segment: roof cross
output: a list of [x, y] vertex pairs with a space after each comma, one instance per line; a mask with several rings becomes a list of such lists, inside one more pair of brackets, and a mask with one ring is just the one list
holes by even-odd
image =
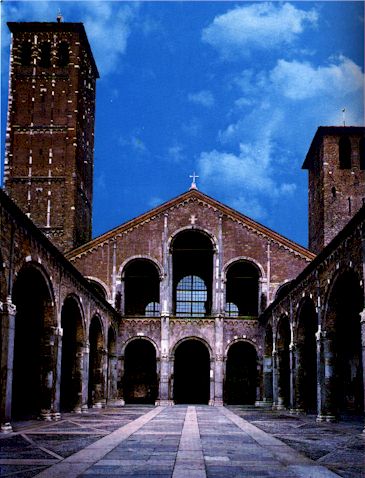
[[192, 183], [190, 187], [190, 191], [192, 189], [198, 189], [196, 183], [196, 179], [200, 177], [194, 173], [196, 172], [194, 171], [193, 175], [188, 176], [191, 178], [192, 178]]

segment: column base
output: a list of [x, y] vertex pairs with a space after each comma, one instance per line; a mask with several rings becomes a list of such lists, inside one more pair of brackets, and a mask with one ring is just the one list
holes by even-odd
[[50, 410], [41, 410], [40, 414], [39, 419], [43, 421], [52, 421], [52, 415]]
[[124, 407], [125, 405], [125, 401], [122, 399], [112, 399], [107, 401], [107, 407]]
[[6, 423], [1, 424], [0, 431], [0, 433], [11, 433], [13, 431], [12, 426], [10, 422], [6, 422]]
[[337, 421], [337, 417], [334, 415], [318, 415], [316, 419], [316, 422], [321, 423], [321, 422], [325, 422], [332, 423]]
[[82, 407], [80, 406], [75, 407], [72, 411], [72, 413], [79, 414], [83, 413], [82, 412]]
[[61, 413], [59, 412], [52, 412], [51, 414], [51, 418], [53, 421], [57, 421], [61, 420]]
[[222, 399], [216, 399], [211, 401], [209, 401], [213, 403], [209, 403], [209, 405], [219, 407], [223, 407], [224, 405], [224, 403]]
[[271, 401], [263, 400], [257, 400], [254, 405], [257, 407], [264, 408], [272, 408], [273, 404]]
[[92, 406], [92, 408], [96, 409], [100, 409], [105, 408], [105, 404], [102, 402], [101, 401], [94, 403]]
[[155, 405], [156, 406], [174, 406], [175, 404], [173, 400], [165, 400], [161, 399], [163, 400], [156, 400]]
[[300, 408], [291, 408], [289, 411], [290, 414], [296, 415], [305, 414], [305, 410]]
[[89, 408], [87, 404], [83, 404], [81, 407], [81, 413], [88, 413]]

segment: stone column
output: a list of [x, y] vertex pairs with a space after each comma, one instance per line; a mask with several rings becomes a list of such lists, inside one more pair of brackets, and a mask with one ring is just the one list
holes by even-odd
[[53, 387], [54, 387], [52, 401], [52, 407], [51, 418], [54, 420], [58, 420], [61, 418], [60, 407], [60, 397], [61, 377], [62, 351], [63, 329], [59, 327], [54, 327], [54, 345], [55, 367], [55, 373]]
[[82, 413], [83, 397], [82, 390], [83, 386], [83, 382], [84, 360], [84, 348], [82, 344], [77, 344], [77, 348], [75, 356], [75, 374], [74, 378], [75, 386], [75, 390], [77, 395], [73, 411], [75, 413]]
[[108, 365], [107, 388], [107, 406], [122, 406], [118, 399], [117, 380], [117, 354], [108, 353]]
[[268, 405], [273, 405], [273, 355], [270, 356], [264, 356], [263, 361], [263, 405], [267, 404]]
[[81, 347], [83, 361], [81, 370], [82, 376], [82, 391], [81, 395], [82, 399], [81, 412], [88, 412], [88, 387], [89, 377], [90, 357], [89, 359], [90, 353], [90, 345], [88, 341], [87, 341], [82, 349]]
[[[365, 409], [365, 308], [364, 308], [360, 315], [361, 331], [362, 354], [363, 375], [363, 385], [364, 393], [363, 391], [364, 401], [364, 411]], [[363, 433], [365, 433], [365, 428], [364, 426]]]
[[57, 380], [56, 373], [56, 369], [58, 350], [58, 340], [61, 333], [59, 328], [50, 326], [43, 329], [42, 346], [41, 358], [42, 362], [41, 369], [41, 385], [40, 408], [40, 419], [48, 421], [50, 420], [59, 418], [59, 413], [54, 408], [56, 405], [56, 384]]
[[224, 321], [223, 317], [219, 316], [215, 318], [215, 349], [214, 372], [214, 395], [210, 397], [213, 399], [213, 404], [217, 406], [223, 406], [223, 383], [224, 367], [223, 360], [224, 356], [223, 343], [223, 337]]
[[278, 405], [278, 356], [277, 351], [274, 343], [274, 348], [272, 354], [272, 365], [273, 385], [273, 409], [276, 409]]
[[293, 398], [293, 408], [296, 413], [300, 413], [304, 412], [303, 399], [302, 395], [303, 391], [304, 369], [304, 358], [303, 351], [304, 343], [300, 342], [296, 345], [295, 354], [294, 352], [296, 368], [295, 368]]
[[123, 406], [125, 405], [124, 394], [124, 355], [123, 357], [122, 355], [118, 357], [118, 361], [117, 368], [118, 366], [117, 379], [117, 386], [118, 400], [119, 406]]
[[15, 326], [16, 307], [12, 302], [10, 296], [5, 303], [0, 302], [1, 326], [2, 345], [1, 350], [1, 375], [2, 379], [1, 384], [1, 409], [0, 407], [1, 432], [11, 432], [12, 428], [10, 423], [11, 419], [12, 392], [13, 372], [14, 350]]
[[289, 354], [290, 376], [290, 389], [289, 408], [292, 413], [295, 411], [295, 385], [297, 376], [296, 349], [296, 344], [292, 342], [291, 342], [289, 346]]
[[159, 396], [156, 405], [174, 405], [170, 397], [172, 394], [169, 389], [170, 373], [169, 348], [169, 330], [170, 324], [168, 315], [161, 315], [161, 348], [160, 371]]
[[[335, 367], [334, 344], [333, 338], [331, 333], [324, 331], [321, 334], [320, 330], [317, 334], [317, 370], [323, 370], [319, 377], [319, 382], [316, 386], [320, 388], [320, 400], [317, 421], [320, 422], [324, 421], [331, 422], [336, 421], [335, 391]], [[320, 357], [318, 357], [318, 347], [319, 348]], [[318, 335], [320, 343], [318, 346]]]

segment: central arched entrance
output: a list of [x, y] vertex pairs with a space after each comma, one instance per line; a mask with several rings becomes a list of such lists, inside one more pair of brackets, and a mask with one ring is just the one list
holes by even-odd
[[174, 364], [174, 401], [178, 404], [208, 404], [210, 396], [210, 357], [208, 349], [200, 340], [190, 339], [183, 342], [176, 348]]
[[156, 367], [156, 351], [154, 345], [146, 339], [135, 339], [126, 346], [125, 353], [124, 395], [125, 402], [137, 404], [154, 404], [157, 398], [158, 391], [158, 387]]
[[247, 342], [235, 342], [229, 349], [227, 359], [225, 389], [225, 402], [228, 404], [254, 404], [256, 397], [257, 373], [257, 356], [255, 348], [253, 345]]

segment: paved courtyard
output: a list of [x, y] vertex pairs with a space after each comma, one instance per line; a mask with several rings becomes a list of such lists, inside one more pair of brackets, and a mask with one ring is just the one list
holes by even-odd
[[230, 477], [327, 478], [341, 476], [346, 478], [365, 477], [364, 448], [365, 436], [362, 432], [362, 422], [354, 420], [333, 424], [316, 424], [313, 417], [301, 417], [283, 413], [239, 407], [180, 406], [170, 407], [128, 406], [124, 408], [93, 410], [85, 414], [66, 414], [60, 422], [29, 422], [17, 423], [13, 433], [0, 436], [0, 476], [19, 478], [37, 477], [44, 478], [71, 478], [81, 476], [85, 478], [127, 477], [218, 478]]

